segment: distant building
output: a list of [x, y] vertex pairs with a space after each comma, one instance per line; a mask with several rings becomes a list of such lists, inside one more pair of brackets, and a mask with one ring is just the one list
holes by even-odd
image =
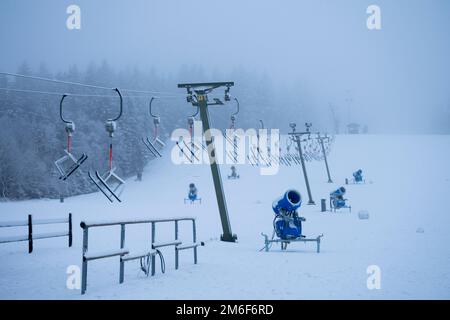
[[369, 128], [368, 130], [368, 125], [364, 125], [362, 131], [363, 134], [368, 134], [368, 132]]
[[360, 132], [360, 128], [361, 126], [359, 124], [355, 123], [351, 123], [347, 125], [347, 130], [348, 134], [359, 134]]

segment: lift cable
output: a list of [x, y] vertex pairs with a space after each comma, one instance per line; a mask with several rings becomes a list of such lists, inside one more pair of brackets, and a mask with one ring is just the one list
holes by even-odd
[[[53, 79], [42, 77], [32, 76], [20, 74], [4, 72], [0, 72], [0, 75], [10, 76], [15, 77], [28, 79], [41, 81], [57, 83], [62, 84], [78, 86], [89, 88], [102, 89], [107, 90], [111, 90], [111, 87], [108, 87], [76, 82]], [[182, 94], [172, 93], [173, 92], [151, 91], [140, 90], [128, 89], [122, 89], [120, 90], [133, 93], [150, 94], [155, 94], [175, 96], [182, 96]]]
[[[41, 91], [37, 90], [23, 89], [19, 89], [0, 87], [1, 92], [2, 91], [10, 91], [15, 92], [30, 93], [35, 94], [50, 95], [62, 96], [64, 93], [60, 92]], [[87, 94], [69, 93], [65, 93], [67, 96], [82, 97], [97, 97], [116, 98], [116, 96], [115, 95], [97, 94]], [[147, 99], [149, 97], [146, 95], [125, 95], [122, 97], [137, 98], [143, 98]], [[162, 96], [156, 98], [163, 99], [172, 99], [179, 98], [179, 96]]]

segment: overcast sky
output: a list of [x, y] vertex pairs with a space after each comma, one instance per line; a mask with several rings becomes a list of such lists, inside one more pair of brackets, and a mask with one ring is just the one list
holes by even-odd
[[[400, 117], [408, 117], [411, 127], [421, 125], [428, 126], [435, 112], [450, 102], [450, 1], [444, 0], [414, 1], [382, 0], [306, 0], [229, 0], [225, 1], [207, 0], [131, 0], [127, 1], [107, 0], [0, 0], [0, 70], [15, 71], [18, 65], [25, 60], [34, 65], [44, 62], [55, 72], [76, 63], [83, 67], [92, 61], [106, 60], [119, 68], [130, 66], [148, 67], [155, 66], [162, 72], [176, 71], [183, 64], [198, 64], [209, 70], [221, 70], [226, 72], [240, 65], [247, 68], [264, 72], [278, 85], [305, 85], [318, 105], [324, 106], [330, 101], [341, 103], [346, 96], [352, 96], [354, 105], [351, 112], [358, 118], [362, 116], [392, 129]], [[81, 30], [67, 30], [66, 25], [66, 7], [75, 3], [81, 7]], [[367, 6], [375, 4], [381, 8], [382, 29], [369, 31], [366, 26]]]

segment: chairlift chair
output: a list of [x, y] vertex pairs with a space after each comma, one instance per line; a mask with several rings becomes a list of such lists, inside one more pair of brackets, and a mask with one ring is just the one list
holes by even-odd
[[[194, 130], [195, 118], [198, 114], [199, 112], [199, 108], [197, 105], [196, 111], [195, 113], [187, 118], [188, 128], [191, 139], [191, 141], [190, 142], [186, 142], [183, 136], [180, 136], [180, 141], [176, 142], [176, 144], [180, 150], [181, 153], [192, 163], [194, 163], [194, 160], [200, 161], [196, 154], [200, 149], [206, 150], [202, 143], [199, 147], [194, 141]], [[189, 152], [185, 152], [184, 148], [185, 146], [188, 151]]]
[[60, 100], [60, 116], [61, 120], [65, 123], [65, 130], [67, 134], [67, 149], [64, 149], [65, 155], [55, 161], [54, 163], [60, 175], [59, 178], [64, 181], [72, 175], [87, 159], [87, 156], [84, 152], [78, 160], [72, 153], [72, 137], [75, 130], [75, 125], [73, 121], [66, 120], [63, 116], [63, 104], [64, 100], [67, 96], [65, 93]]
[[149, 113], [150, 115], [153, 119], [154, 129], [154, 133], [153, 138], [151, 141], [148, 137], [144, 138], [146, 139], [142, 138], [142, 141], [149, 151], [156, 157], [162, 157], [161, 153], [159, 152], [157, 147], [155, 146], [157, 145], [161, 148], [165, 146], [165, 144], [159, 137], [160, 116], [153, 114], [152, 110], [152, 106], [153, 102], [155, 99], [155, 97], [152, 97], [149, 104]]
[[101, 176], [98, 171], [95, 171], [95, 176], [93, 176], [91, 172], [88, 172], [88, 176], [94, 184], [105, 196], [110, 202], [113, 202], [115, 198], [119, 202], [121, 202], [120, 197], [124, 189], [125, 181], [120, 177], [116, 173], [116, 169], [113, 165], [113, 137], [116, 130], [116, 121], [121, 117], [123, 109], [123, 98], [118, 88], [113, 90], [118, 93], [120, 100], [120, 110], [119, 114], [116, 118], [107, 120], [105, 124], [105, 128], [108, 133], [110, 138], [109, 151], [109, 169]]

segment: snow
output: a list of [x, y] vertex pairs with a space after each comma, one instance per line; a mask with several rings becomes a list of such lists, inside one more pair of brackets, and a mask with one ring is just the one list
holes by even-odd
[[[397, 135], [343, 135], [337, 137], [329, 158], [333, 184], [328, 184], [323, 162], [307, 162], [307, 169], [316, 206], [306, 206], [306, 191], [300, 166], [284, 167], [274, 176], [263, 176], [253, 166], [237, 166], [238, 180], [227, 180], [231, 166], [220, 165], [233, 233], [237, 234], [239, 243], [225, 243], [218, 240], [222, 231], [209, 167], [205, 165], [173, 165], [170, 160], [171, 143], [167, 145], [162, 158], [151, 162], [146, 168], [142, 183], [130, 179], [123, 194], [123, 202], [111, 204], [99, 193], [68, 198], [63, 204], [56, 200], [40, 200], [0, 203], [0, 222], [10, 220], [26, 220], [26, 214], [33, 214], [33, 218], [65, 218], [70, 211], [73, 215], [74, 240], [72, 249], [67, 247], [67, 239], [43, 239], [35, 242], [33, 254], [27, 254], [27, 243], [0, 244], [0, 299], [450, 299], [450, 293], [450, 217], [445, 200], [450, 190], [450, 136], [440, 135], [417, 136]], [[198, 241], [204, 241], [206, 246], [198, 248], [198, 264], [194, 265], [192, 251], [180, 252], [180, 269], [175, 271], [173, 247], [162, 248], [166, 264], [166, 273], [162, 275], [158, 267], [155, 277], [146, 277], [140, 270], [138, 261], [126, 263], [125, 282], [119, 285], [119, 257], [89, 262], [87, 293], [82, 296], [79, 291], [66, 288], [67, 268], [72, 265], [81, 266], [82, 229], [78, 226], [80, 221], [142, 220], [175, 217], [179, 215], [196, 217]], [[284, 253], [275, 243], [269, 252], [259, 251], [265, 245], [261, 232], [272, 234], [272, 201], [291, 188], [299, 190], [304, 198], [300, 212], [306, 219], [303, 225], [303, 234], [309, 238], [322, 234], [320, 253], [316, 253], [315, 243], [292, 243]], [[320, 199], [328, 197], [330, 191], [344, 184], [344, 180], [361, 167], [367, 183], [363, 185], [347, 185], [347, 196], [353, 212], [320, 213]], [[120, 249], [120, 225], [89, 229], [89, 250], [97, 252]], [[151, 226], [144, 224], [126, 226], [126, 247], [135, 252], [150, 250]], [[174, 241], [174, 223], [157, 223], [156, 242]], [[381, 271], [381, 290], [367, 289], [367, 267], [378, 265]], [[196, 184], [202, 203], [193, 205], [183, 203], [190, 181]], [[179, 222], [180, 241], [192, 243], [192, 221]], [[0, 237], [8, 237], [26, 234], [26, 227], [0, 228]], [[59, 231], [62, 226], [44, 225], [33, 227], [35, 234]], [[360, 220], [357, 213], [362, 210], [370, 212], [370, 220]], [[426, 232], [415, 232], [420, 228]]]

